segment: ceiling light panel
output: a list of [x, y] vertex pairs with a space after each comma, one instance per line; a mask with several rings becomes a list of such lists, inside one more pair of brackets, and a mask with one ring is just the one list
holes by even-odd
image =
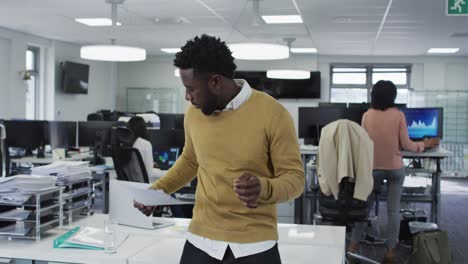
[[181, 49], [179, 48], [161, 48], [160, 50], [166, 53], [170, 54], [174, 54], [181, 51]]
[[271, 16], [261, 16], [265, 23], [270, 24], [294, 24], [303, 23], [301, 16], [297, 15], [275, 15]]
[[[108, 18], [76, 18], [75, 21], [79, 23], [84, 24], [88, 26], [112, 26], [112, 20]], [[121, 26], [122, 24], [121, 22], [117, 22], [116, 24], [117, 26]]]
[[432, 48], [428, 50], [427, 53], [434, 54], [450, 54], [455, 53], [459, 51], [459, 48]]
[[317, 53], [317, 49], [315, 48], [292, 48], [289, 50], [293, 53]]

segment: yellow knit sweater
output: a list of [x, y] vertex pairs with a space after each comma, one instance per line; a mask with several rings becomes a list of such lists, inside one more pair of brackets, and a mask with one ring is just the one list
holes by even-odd
[[[153, 188], [163, 190], [168, 193], [175, 192], [189, 182], [196, 176], [198, 180], [196, 191], [196, 199], [189, 231], [194, 234], [215, 240], [240, 243], [252, 243], [267, 240], [278, 240], [276, 203], [285, 201], [298, 197], [304, 189], [304, 174], [299, 149], [292, 119], [287, 110], [267, 94], [253, 90], [249, 99], [236, 110], [219, 112], [206, 116], [191, 105], [187, 111], [184, 119], [185, 133], [185, 146], [181, 156], [167, 174], [153, 184]], [[234, 180], [245, 172], [249, 172], [260, 178], [262, 189], [257, 208], [253, 209], [247, 208], [236, 196], [233, 185]]]

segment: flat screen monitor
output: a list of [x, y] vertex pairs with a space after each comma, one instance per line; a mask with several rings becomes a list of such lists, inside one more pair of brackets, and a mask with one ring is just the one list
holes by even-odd
[[370, 103], [349, 103], [348, 106], [348, 108], [355, 108], [366, 109], [366, 110], [370, 108], [371, 108]]
[[75, 146], [76, 144], [77, 126], [77, 122], [69, 121], [47, 121], [47, 130], [46, 134], [47, 142], [51, 147], [52, 149], [59, 148], [67, 148], [70, 146]]
[[178, 147], [158, 147], [160, 148], [154, 149], [153, 157], [154, 161], [158, 164], [159, 168], [163, 170], [167, 170], [171, 168], [179, 157], [179, 152], [180, 148]]
[[340, 103], [324, 102], [319, 102], [319, 107], [336, 107], [347, 108], [347, 103]]
[[31, 154], [31, 151], [39, 147], [43, 147], [46, 143], [47, 139], [45, 135], [47, 128], [47, 121], [25, 120], [6, 120], [4, 122], [6, 133], [6, 142], [8, 147], [12, 147], [25, 148], [28, 153], [26, 154]]
[[299, 107], [298, 123], [299, 129], [298, 127], [299, 138], [310, 139], [315, 139], [314, 144], [318, 143], [320, 136], [320, 132], [323, 127], [328, 124], [337, 120], [342, 119], [347, 119], [355, 122], [361, 124], [362, 117], [366, 110], [359, 108], [352, 108], [352, 109], [341, 107]]
[[442, 138], [443, 130], [443, 108], [403, 108], [399, 109], [404, 113], [406, 119], [409, 136], [412, 140], [421, 140], [427, 137], [437, 137]]
[[70, 93], [87, 94], [89, 86], [89, 65], [73, 62], [67, 61], [61, 63], [62, 79], [62, 88], [65, 93]]
[[78, 146], [85, 146], [94, 147], [96, 144], [96, 142], [110, 142], [110, 135], [112, 127], [118, 126], [118, 123], [113, 121], [83, 121], [78, 123]]
[[262, 71], [236, 71], [234, 74], [234, 78], [239, 79], [245, 79], [249, 84], [253, 88], [267, 93], [273, 97], [278, 99], [295, 98], [320, 98], [321, 94], [321, 77], [320, 72], [310, 72], [310, 78], [308, 79], [297, 80], [289, 79], [271, 79], [266, 77], [266, 72]]
[[171, 146], [172, 147], [179, 147], [181, 150], [183, 147], [185, 142], [184, 129], [150, 129], [146, 132], [148, 132], [148, 139], [152, 145], [153, 149], [158, 149], [158, 148]]
[[160, 128], [163, 129], [183, 129], [184, 127], [184, 114], [166, 113], [158, 113], [157, 115], [159, 116], [160, 120]]

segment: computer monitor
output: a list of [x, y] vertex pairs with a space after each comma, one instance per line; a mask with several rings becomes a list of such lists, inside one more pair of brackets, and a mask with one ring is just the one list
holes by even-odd
[[176, 161], [179, 156], [179, 152], [180, 148], [178, 147], [162, 147], [162, 146], [155, 149], [153, 149], [153, 157], [154, 161], [158, 164], [159, 168], [163, 170], [167, 170], [171, 168]]
[[299, 138], [304, 138], [306, 144], [312, 144], [317, 145], [320, 137], [320, 132], [323, 127], [328, 124], [334, 121], [341, 119], [347, 119], [355, 122], [361, 125], [362, 115], [368, 110], [359, 108], [354, 108], [350, 109], [341, 107], [324, 107], [320, 108], [314, 107], [299, 107], [299, 116], [298, 121], [299, 125], [298, 134]]
[[320, 107], [338, 107], [347, 108], [347, 103], [340, 103], [324, 102], [319, 102], [318, 105]]
[[39, 148], [43, 148], [47, 140], [45, 136], [46, 129], [46, 121], [28, 120], [6, 120], [4, 122], [6, 133], [6, 142], [8, 147], [15, 147], [22, 148], [26, 149], [26, 155], [31, 155], [33, 149]]
[[421, 140], [427, 137], [437, 137], [442, 138], [443, 134], [443, 108], [403, 108], [399, 109], [404, 113], [406, 119], [409, 136], [412, 140]]
[[47, 140], [46, 142], [50, 145], [52, 149], [59, 148], [67, 148], [70, 146], [75, 146], [76, 144], [77, 126], [77, 122], [69, 121], [47, 121], [47, 129], [46, 136]]
[[78, 123], [78, 146], [85, 146], [94, 147], [98, 141], [109, 141], [112, 127], [118, 126], [118, 123], [113, 121], [83, 121]]
[[151, 142], [153, 149], [157, 149], [161, 147], [165, 147], [169, 146], [178, 147], [181, 149], [183, 148], [185, 142], [184, 129], [148, 129], [147, 134], [148, 132], [148, 140]]
[[184, 120], [184, 114], [164, 113], [158, 113], [157, 115], [159, 116], [160, 120], [160, 128], [163, 129], [182, 129], [185, 127], [183, 126]]
[[348, 108], [355, 108], [366, 109], [366, 110], [370, 108], [371, 108], [370, 103], [366, 103], [364, 102], [362, 103], [350, 103], [348, 104]]

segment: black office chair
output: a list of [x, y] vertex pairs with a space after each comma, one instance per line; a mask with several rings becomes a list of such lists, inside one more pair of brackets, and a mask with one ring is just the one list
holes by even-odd
[[[378, 201], [376, 192], [374, 191], [370, 194], [367, 201], [363, 201], [353, 198], [354, 194], [354, 183], [349, 181], [348, 178], [344, 178], [340, 184], [339, 187], [338, 199], [336, 201], [333, 195], [327, 196], [320, 191], [318, 197], [318, 212], [314, 214], [314, 224], [316, 224], [318, 220], [336, 225], [344, 226], [347, 228], [351, 228], [355, 223], [362, 222], [367, 222], [369, 223], [377, 220], [377, 216], [369, 216], [370, 209], [372, 206], [372, 200]], [[347, 261], [353, 259], [358, 260], [362, 263], [378, 264], [378, 262], [358, 254], [350, 252], [346, 252]], [[372, 196], [376, 197], [371, 199]]]
[[[374, 189], [368, 196], [366, 201], [359, 200], [354, 198], [355, 183], [352, 177], [343, 177], [339, 183], [338, 188], [337, 199], [332, 195], [325, 195], [320, 189], [318, 196], [317, 212], [314, 214], [313, 221], [315, 225], [318, 219], [319, 221], [347, 227], [348, 228], [359, 222], [365, 222], [369, 223], [376, 220], [377, 216], [371, 217], [369, 214], [374, 200], [378, 205], [377, 193]], [[333, 155], [333, 152], [327, 153], [327, 148], [320, 148], [329, 144], [335, 144], [332, 149], [335, 149], [337, 153], [341, 153], [339, 148], [344, 147], [347, 155], [337, 155], [335, 160], [337, 169], [342, 157], [354, 163], [352, 167], [356, 173], [357, 162], [362, 159], [360, 156], [354, 157], [354, 155], [362, 155], [358, 151], [354, 151], [352, 144], [345, 144], [353, 140], [359, 140], [359, 142], [365, 142], [365, 133], [352, 133], [357, 131], [362, 132], [363, 128], [348, 120], [339, 120], [321, 129], [321, 135], [318, 156], [318, 167], [322, 161], [325, 164], [330, 165], [331, 160], [326, 160], [320, 161], [321, 149], [325, 158], [328, 155]], [[346, 260], [358, 260], [363, 263], [379, 264], [375, 261], [355, 253], [346, 252]], [[347, 129], [346, 133], [338, 133], [334, 130], [336, 122], [339, 122], [336, 129]], [[369, 168], [372, 168], [372, 159], [367, 159], [363, 157], [363, 161], [369, 163]], [[322, 173], [334, 173], [334, 170], [322, 171]], [[360, 175], [354, 175], [356, 180], [359, 180]], [[366, 153], [368, 155], [372, 157], [373, 153]], [[371, 171], [363, 171], [363, 173], [371, 173]], [[319, 176], [327, 178], [327, 174]], [[347, 139], [340, 137], [348, 137], [348, 141]], [[328, 133], [325, 137], [324, 133]], [[348, 155], [352, 155], [351, 159]]]
[[112, 157], [117, 175], [117, 180], [140, 182], [149, 183], [148, 174], [144, 165], [142, 157], [140, 153], [137, 149], [133, 148], [134, 138], [133, 132], [127, 128], [123, 127], [117, 127], [112, 129], [111, 136], [111, 143]]
[[87, 115], [87, 121], [100, 121], [104, 120], [104, 118], [102, 114], [100, 113], [91, 113]]

